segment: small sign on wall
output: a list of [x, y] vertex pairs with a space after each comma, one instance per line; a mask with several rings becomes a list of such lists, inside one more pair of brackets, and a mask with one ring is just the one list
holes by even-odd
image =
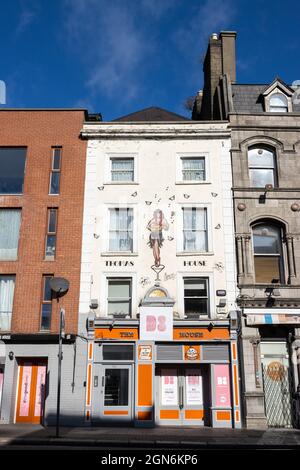
[[173, 341], [173, 307], [150, 307], [146, 306], [140, 308], [140, 340], [153, 341]]
[[152, 361], [152, 346], [150, 345], [139, 345], [138, 348], [138, 359], [141, 361]]

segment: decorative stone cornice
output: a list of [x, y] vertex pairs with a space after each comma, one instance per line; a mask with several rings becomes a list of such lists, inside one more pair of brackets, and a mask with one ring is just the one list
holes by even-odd
[[144, 139], [161, 138], [195, 138], [218, 139], [230, 138], [230, 132], [227, 127], [227, 123], [219, 123], [215, 124], [209, 123], [189, 122], [169, 123], [166, 122], [162, 123], [144, 123], [123, 123], [113, 124], [109, 122], [94, 123], [86, 123], [81, 131], [81, 137], [84, 139], [111, 139], [134, 138]]

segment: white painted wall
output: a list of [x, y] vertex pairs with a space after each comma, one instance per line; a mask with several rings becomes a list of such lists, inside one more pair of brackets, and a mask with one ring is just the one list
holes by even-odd
[[[226, 314], [235, 308], [236, 291], [233, 216], [231, 189], [230, 135], [226, 123], [139, 123], [123, 123], [85, 123], [82, 133], [83, 137], [88, 139], [85, 191], [81, 276], [80, 309], [81, 319], [85, 318], [89, 310], [90, 299], [99, 299], [100, 305], [96, 312], [98, 316], [106, 316], [106, 298], [105, 275], [133, 275], [133, 318], [137, 314], [139, 302], [154, 282], [155, 274], [150, 268], [153, 263], [152, 249], [148, 246], [149, 232], [146, 227], [156, 208], [161, 209], [169, 223], [169, 230], [163, 234], [165, 239], [161, 252], [161, 261], [166, 266], [161, 275], [162, 285], [175, 300], [174, 311], [179, 317], [183, 317], [183, 303], [182, 276], [188, 275], [208, 276], [210, 280], [211, 314], [213, 318], [218, 317], [216, 305], [218, 301], [215, 294], [216, 289], [227, 289], [227, 307], [221, 313]], [[181, 208], [185, 205], [203, 205], [208, 207], [210, 253], [183, 254], [180, 246], [181, 232]], [[108, 210], [110, 206], [133, 207], [135, 215], [135, 246], [133, 254], [112, 256], [107, 252]], [[180, 182], [180, 156], [191, 154], [206, 157], [209, 177], [206, 183], [189, 184]], [[129, 184], [109, 183], [109, 158], [111, 154], [135, 155], [136, 182]], [[134, 266], [107, 266], [107, 262], [126, 261], [133, 262]], [[184, 266], [185, 261], [196, 262], [200, 260], [205, 262], [205, 267]], [[85, 325], [82, 320], [81, 325], [83, 331]], [[147, 206], [146, 201], [152, 202]]]

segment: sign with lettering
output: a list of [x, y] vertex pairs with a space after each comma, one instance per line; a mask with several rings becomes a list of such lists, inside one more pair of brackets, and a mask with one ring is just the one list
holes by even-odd
[[140, 308], [140, 340], [153, 341], [157, 340], [160, 341], [171, 341], [173, 338], [173, 307], [154, 307], [146, 306]]
[[134, 261], [126, 260], [107, 260], [105, 263], [106, 267], [133, 267], [134, 265]]
[[152, 359], [152, 346], [150, 345], [139, 345], [138, 348], [138, 356], [139, 360], [144, 361], [151, 361]]
[[206, 261], [204, 260], [185, 260], [183, 261], [184, 267], [206, 267], [207, 265]]
[[227, 407], [231, 406], [230, 387], [229, 366], [224, 364], [225, 365], [214, 365], [214, 373], [215, 395], [215, 407]]

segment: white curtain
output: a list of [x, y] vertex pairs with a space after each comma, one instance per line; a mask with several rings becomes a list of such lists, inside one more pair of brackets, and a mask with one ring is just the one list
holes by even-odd
[[133, 210], [126, 208], [115, 209], [110, 209], [110, 234], [109, 247], [110, 251], [132, 251], [133, 245]]
[[183, 247], [184, 251], [207, 251], [207, 216], [205, 208], [198, 208], [193, 207], [189, 208], [183, 208]]
[[12, 260], [17, 259], [18, 244], [21, 216], [21, 210], [17, 209], [1, 209], [0, 212], [0, 260]]
[[15, 282], [15, 276], [0, 276], [0, 330], [5, 331], [10, 331], [13, 303], [14, 290]]
[[111, 163], [112, 165], [112, 181], [133, 181], [133, 174], [134, 168], [133, 159], [128, 159], [124, 160], [118, 159], [112, 159]]

